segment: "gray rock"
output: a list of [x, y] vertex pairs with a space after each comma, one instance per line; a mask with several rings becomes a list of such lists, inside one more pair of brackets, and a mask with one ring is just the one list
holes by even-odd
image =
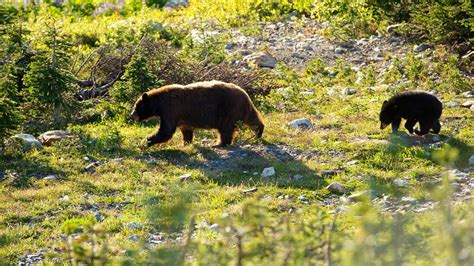
[[414, 52], [419, 53], [424, 51], [432, 47], [430, 45], [425, 43], [422, 43], [418, 45], [414, 45], [413, 50]]
[[354, 89], [349, 88], [345, 88], [342, 90], [342, 94], [345, 95], [352, 95], [356, 94], [357, 91]]
[[267, 52], [258, 52], [245, 56], [243, 59], [244, 62], [249, 63], [254, 63], [258, 66], [264, 68], [274, 68], [277, 63], [277, 59]]
[[321, 176], [325, 177], [334, 176], [338, 173], [337, 172], [336, 170], [323, 170], [320, 172]]
[[51, 175], [48, 175], [43, 178], [44, 180], [53, 181], [58, 180], [59, 178], [58, 176], [54, 174], [49, 174]]
[[136, 235], [130, 235], [132, 236], [128, 237], [128, 240], [135, 242], [138, 242], [140, 240], [139, 236], [135, 234]]
[[11, 137], [14, 141], [19, 141], [22, 146], [23, 151], [30, 151], [33, 149], [41, 149], [44, 147], [43, 146], [33, 135], [27, 134], [17, 134]]
[[212, 231], [213, 232], [217, 232], [219, 229], [219, 224], [215, 223], [213, 224], [209, 226], [208, 225], [208, 230]]
[[456, 107], [460, 106], [460, 102], [458, 101], [453, 100], [446, 103], [446, 105], [448, 105], [450, 107]]
[[375, 198], [376, 194], [376, 192], [372, 190], [364, 190], [366, 191], [362, 191], [354, 193], [348, 197], [348, 200], [352, 202], [357, 202], [364, 201], [368, 199], [372, 199]]
[[469, 160], [469, 164], [470, 166], [474, 166], [474, 155], [473, 155], [471, 156], [470, 156]]
[[341, 47], [336, 47], [334, 51], [336, 54], [343, 54], [345, 51], [346, 50]]
[[292, 121], [288, 123], [288, 126], [293, 127], [308, 129], [313, 127], [313, 126], [311, 122], [308, 118], [301, 118]]
[[84, 169], [89, 172], [94, 172], [97, 166], [99, 166], [99, 162], [97, 161], [95, 162], [93, 162], [87, 165]]
[[232, 48], [236, 47], [236, 44], [232, 42], [227, 44], [226, 44], [224, 48], [224, 49], [229, 50], [234, 49]]
[[415, 204], [417, 203], [417, 200], [415, 198], [409, 197], [402, 197], [401, 201], [402, 203]]
[[192, 175], [189, 173], [185, 174], [184, 174], [178, 177], [180, 180], [181, 181], [183, 182], [189, 180], [189, 179]]
[[265, 178], [265, 177], [269, 177], [274, 176], [276, 172], [275, 171], [274, 167], [267, 167], [269, 168], [264, 168], [261, 174], [261, 176]]
[[51, 130], [53, 131], [48, 131], [42, 134], [38, 137], [38, 140], [45, 146], [50, 146], [54, 143], [64, 139], [68, 139], [74, 137], [69, 132], [61, 130]]
[[393, 33], [397, 31], [397, 30], [405, 24], [402, 23], [398, 23], [400, 24], [395, 24], [387, 26], [386, 31], [389, 33]]
[[188, 4], [189, 0], [172, 0], [168, 1], [165, 5], [165, 7], [176, 7], [181, 5], [185, 5]]
[[294, 175], [292, 178], [292, 180], [297, 181], [301, 180], [305, 177], [304, 176], [297, 174], [298, 175]]
[[346, 191], [346, 187], [343, 185], [337, 182], [333, 182], [325, 188], [331, 192], [336, 193], [344, 193]]
[[70, 199], [68, 195], [65, 195], [58, 200], [62, 201], [69, 201]]
[[463, 93], [462, 96], [465, 98], [474, 98], [474, 91], [467, 91]]
[[352, 160], [348, 162], [347, 161], [346, 165], [356, 165], [360, 162], [357, 160]]
[[96, 220], [96, 221], [100, 222], [103, 221], [104, 217], [102, 216], [100, 212], [96, 212], [95, 214], [94, 212], [94, 216]]
[[393, 184], [398, 187], [407, 187], [409, 185], [407, 181], [399, 178], [397, 178], [393, 180]]
[[461, 106], [465, 108], [469, 108], [474, 105], [474, 101], [467, 101], [461, 104]]
[[125, 224], [126, 227], [130, 229], [142, 229], [143, 227], [141, 223], [135, 222], [129, 222]]
[[252, 189], [243, 190], [243, 193], [248, 193], [255, 192], [259, 189], [255, 188], [250, 188]]

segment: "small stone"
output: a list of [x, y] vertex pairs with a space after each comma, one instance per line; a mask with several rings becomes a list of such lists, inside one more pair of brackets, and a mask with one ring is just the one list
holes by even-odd
[[270, 200], [273, 198], [270, 196], [266, 195], [261, 198], [263, 200]]
[[128, 240], [135, 242], [138, 242], [140, 240], [139, 236], [135, 234], [136, 235], [130, 235], [132, 236], [128, 237]]
[[394, 185], [398, 187], [404, 187], [408, 186], [408, 182], [405, 180], [398, 178], [397, 178], [393, 180]]
[[311, 122], [308, 118], [301, 118], [292, 121], [288, 123], [288, 126], [293, 127], [295, 127], [307, 129], [312, 128], [313, 126]]
[[409, 197], [402, 197], [401, 202], [403, 203], [412, 204], [416, 204], [417, 200], [415, 198]]
[[400, 27], [404, 25], [403, 23], [398, 23], [400, 24], [395, 24], [387, 26], [386, 31], [389, 33], [393, 33], [397, 31]]
[[245, 56], [243, 59], [244, 62], [248, 63], [252, 62], [256, 64], [258, 66], [264, 68], [274, 68], [277, 63], [277, 61], [272, 55], [267, 52], [258, 52]]
[[298, 199], [302, 201], [306, 200], [305, 196], [304, 195], [300, 195], [299, 197], [298, 195]]
[[189, 173], [185, 174], [184, 174], [178, 177], [179, 180], [180, 178], [180, 181], [184, 182], [188, 180], [192, 175]]
[[208, 225], [208, 230], [212, 231], [213, 232], [217, 232], [219, 229], [219, 224], [215, 223], [213, 224], [209, 226]]
[[441, 137], [438, 135], [433, 135], [432, 137], [432, 141], [435, 142], [437, 142], [441, 141]]
[[431, 48], [431, 46], [425, 43], [421, 43], [423, 44], [415, 45], [414, 44], [413, 50], [414, 52], [419, 53], [424, 51], [428, 49], [429, 48]]
[[320, 172], [321, 176], [329, 177], [327, 176], [334, 176], [338, 173], [337, 172], [336, 170], [323, 170]]
[[141, 226], [143, 225], [137, 222], [130, 222], [126, 224], [126, 227], [130, 229], [142, 229], [143, 226]]
[[101, 214], [102, 213], [96, 212], [94, 215], [94, 216], [97, 222], [98, 221], [99, 222], [103, 220], [104, 219]]
[[463, 93], [462, 96], [465, 98], [474, 98], [474, 91], [467, 91]]
[[474, 166], [474, 155], [473, 155], [471, 156], [470, 156], [469, 160], [469, 164], [470, 166]]
[[362, 191], [354, 193], [348, 197], [348, 200], [352, 202], [357, 202], [364, 201], [367, 199], [371, 199], [375, 198], [376, 194], [376, 192], [372, 190], [364, 190], [366, 191]]
[[359, 163], [359, 161], [357, 160], [352, 160], [348, 162], [347, 161], [346, 165], [355, 165]]
[[54, 174], [49, 174], [51, 175], [48, 175], [43, 178], [44, 180], [53, 181], [57, 180], [59, 178], [58, 176]]
[[275, 175], [276, 172], [275, 171], [274, 167], [267, 167], [269, 168], [264, 168], [261, 174], [261, 176], [265, 178], [266, 177], [270, 177], [274, 175]]
[[341, 54], [345, 52], [345, 50], [344, 49], [340, 47], [336, 47], [334, 51], [336, 54]]
[[236, 48], [236, 44], [232, 42], [227, 44], [226, 44], [224, 48], [224, 49], [229, 50], [234, 48], [235, 46]]
[[91, 163], [86, 166], [85, 169], [85, 170], [90, 172], [94, 172], [97, 166], [99, 166], [99, 162], [96, 161], [96, 162]]
[[345, 206], [337, 206], [335, 210], [329, 211], [330, 214], [343, 213], [348, 211], [349, 209]]
[[474, 105], [474, 101], [468, 101], [461, 104], [461, 106], [465, 108], [469, 108]]
[[175, 7], [188, 4], [189, 0], [169, 0], [165, 5], [165, 7]]
[[311, 46], [307, 45], [303, 47], [304, 50], [309, 51], [313, 51], [314, 50]]
[[298, 175], [294, 175], [292, 178], [292, 180], [297, 181], [301, 180], [305, 177], [304, 176], [297, 174]]
[[33, 149], [41, 149], [44, 147], [43, 146], [33, 135], [27, 134], [17, 134], [13, 136], [12, 135], [11, 139], [19, 141], [22, 145], [23, 152], [24, 151], [30, 151]]
[[308, 90], [310, 91], [305, 91], [301, 92], [301, 95], [306, 96], [314, 95], [314, 90]]
[[352, 95], [356, 94], [357, 91], [354, 89], [348, 88], [344, 88], [342, 92], [343, 95]]
[[459, 183], [465, 183], [471, 180], [470, 175], [467, 173], [462, 172], [457, 169], [456, 169], [449, 171], [449, 176], [454, 180]]
[[69, 201], [69, 199], [70, 199], [68, 195], [64, 195], [64, 196], [60, 198], [60, 201]]
[[248, 193], [255, 192], [259, 189], [255, 188], [251, 188], [251, 189], [244, 190], [243, 193]]
[[343, 185], [337, 182], [333, 182], [327, 186], [326, 189], [333, 193], [344, 193], [346, 191], [346, 187]]
[[456, 107], [460, 106], [460, 102], [453, 100], [454, 101], [450, 101], [446, 103], [448, 106], [452, 107]]
[[45, 146], [50, 146], [54, 143], [64, 139], [68, 139], [73, 137], [69, 132], [61, 130], [51, 130], [53, 131], [48, 131], [42, 134], [38, 137], [38, 140]]

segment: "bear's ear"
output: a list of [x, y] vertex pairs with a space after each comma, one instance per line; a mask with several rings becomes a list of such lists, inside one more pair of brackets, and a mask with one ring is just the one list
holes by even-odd
[[382, 105], [382, 107], [385, 107], [387, 105], [388, 101], [386, 100], [385, 100]]
[[143, 93], [142, 96], [142, 100], [146, 101], [147, 99], [148, 101], [149, 97], [147, 93]]

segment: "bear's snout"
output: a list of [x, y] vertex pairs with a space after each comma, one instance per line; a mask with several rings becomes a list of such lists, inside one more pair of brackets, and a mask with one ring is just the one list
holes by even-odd
[[388, 126], [390, 124], [381, 123], [380, 129], [382, 129], [382, 130]]
[[129, 119], [134, 121], [138, 121], [140, 120], [138, 115], [137, 115], [135, 111], [133, 111], [130, 115]]

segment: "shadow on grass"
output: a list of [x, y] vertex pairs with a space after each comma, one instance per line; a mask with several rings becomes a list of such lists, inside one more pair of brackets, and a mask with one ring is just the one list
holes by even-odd
[[[148, 153], [152, 156], [168, 163], [202, 171], [210, 180], [220, 185], [225, 185], [236, 186], [240, 185], [249, 186], [266, 186], [270, 184], [283, 188], [291, 188], [320, 189], [328, 184], [326, 181], [316, 174], [314, 170], [310, 169], [301, 161], [295, 158], [294, 154], [279, 146], [259, 139], [258, 143], [250, 144], [242, 143], [222, 148], [218, 148], [203, 146], [198, 144], [194, 144], [194, 152], [190, 154], [177, 149], [165, 149]], [[274, 167], [276, 174], [267, 178], [261, 176], [262, 170], [268, 167]], [[294, 175], [299, 175], [295, 179]]]

